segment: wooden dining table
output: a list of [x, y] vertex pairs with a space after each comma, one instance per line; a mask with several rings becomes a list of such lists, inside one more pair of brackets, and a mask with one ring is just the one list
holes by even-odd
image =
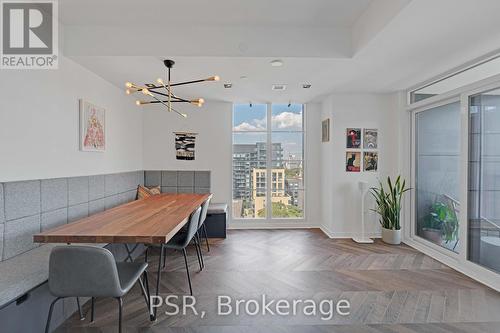
[[[210, 194], [162, 194], [124, 204], [105, 211], [53, 229], [34, 235], [34, 243], [64, 243], [68, 244], [77, 243], [120, 243], [126, 246], [129, 260], [132, 260], [131, 252], [127, 244], [143, 244], [147, 245], [156, 244], [160, 246], [160, 252], [158, 266], [156, 286], [156, 297], [159, 293], [163, 257], [164, 253], [163, 247], [188, 221], [191, 214], [207, 200]], [[154, 312], [149, 306], [151, 320], [156, 320], [156, 306]]]

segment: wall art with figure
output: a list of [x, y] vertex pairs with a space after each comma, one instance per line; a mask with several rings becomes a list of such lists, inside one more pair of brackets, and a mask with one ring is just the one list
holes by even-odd
[[351, 149], [354, 148], [361, 148], [361, 129], [359, 128], [348, 128], [346, 131], [346, 147]]
[[106, 110], [82, 99], [79, 101], [80, 123], [80, 150], [94, 152], [104, 152], [106, 147], [106, 137], [105, 116]]
[[349, 172], [360, 172], [361, 170], [361, 154], [360, 152], [352, 151], [347, 151], [346, 154], [346, 171]]

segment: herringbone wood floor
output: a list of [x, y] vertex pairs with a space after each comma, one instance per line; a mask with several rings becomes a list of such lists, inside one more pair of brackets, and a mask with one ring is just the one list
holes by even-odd
[[[157, 322], [150, 323], [143, 299], [137, 287], [124, 300], [124, 332], [353, 332], [500, 332], [500, 294], [406, 246], [388, 246], [379, 241], [372, 245], [360, 245], [348, 240], [330, 240], [318, 230], [230, 230], [227, 240], [212, 241], [211, 252], [205, 254], [206, 268], [200, 273], [194, 249], [189, 250], [194, 294], [197, 298], [197, 308], [207, 311], [204, 319], [193, 315], [168, 316], [160, 312]], [[344, 317], [337, 315], [326, 321], [317, 316], [215, 316], [217, 295], [227, 295], [237, 299], [260, 299], [262, 293], [273, 299], [348, 299], [351, 304], [351, 315]], [[96, 321], [90, 325], [89, 319], [82, 322], [74, 315], [56, 332], [117, 332], [117, 309], [115, 300], [99, 299], [96, 304]], [[172, 252], [167, 255], [167, 266], [162, 276], [161, 293], [165, 296], [171, 294], [186, 294], [188, 290], [182, 254]], [[154, 272], [158, 260], [157, 253], [150, 256], [150, 286], [156, 280]]]

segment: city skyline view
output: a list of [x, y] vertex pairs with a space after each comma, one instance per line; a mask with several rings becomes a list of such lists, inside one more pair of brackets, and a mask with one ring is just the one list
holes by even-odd
[[[268, 210], [267, 203], [271, 202], [271, 218], [303, 218], [304, 196], [303, 147], [303, 107], [299, 104], [284, 105], [280, 104], [273, 104], [268, 111], [267, 104], [235, 104], [233, 110], [233, 218], [268, 218]], [[270, 165], [268, 165], [268, 147], [271, 147]], [[268, 142], [269, 133], [272, 141]], [[267, 126], [270, 119], [271, 126]]]

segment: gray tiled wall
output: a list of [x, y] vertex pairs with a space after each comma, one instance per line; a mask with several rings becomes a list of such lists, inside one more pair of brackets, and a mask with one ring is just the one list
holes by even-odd
[[141, 171], [92, 176], [0, 183], [0, 261], [5, 260], [28, 251], [38, 246], [32, 239], [33, 234], [56, 227], [128, 202], [135, 200], [137, 185], [142, 184], [149, 186], [160, 186], [163, 193], [209, 193], [211, 185], [210, 179], [211, 175], [210, 171], [173, 171], [159, 170], [157, 171]]
[[164, 193], [199, 193], [201, 194], [210, 192], [211, 184], [211, 171], [193, 171], [147, 170], [145, 173], [145, 186], [161, 186], [161, 191]]
[[32, 239], [33, 234], [58, 226], [127, 202], [135, 200], [137, 184], [144, 184], [144, 171], [131, 172], [92, 176], [0, 183], [0, 260], [5, 260], [30, 250], [37, 246]]

